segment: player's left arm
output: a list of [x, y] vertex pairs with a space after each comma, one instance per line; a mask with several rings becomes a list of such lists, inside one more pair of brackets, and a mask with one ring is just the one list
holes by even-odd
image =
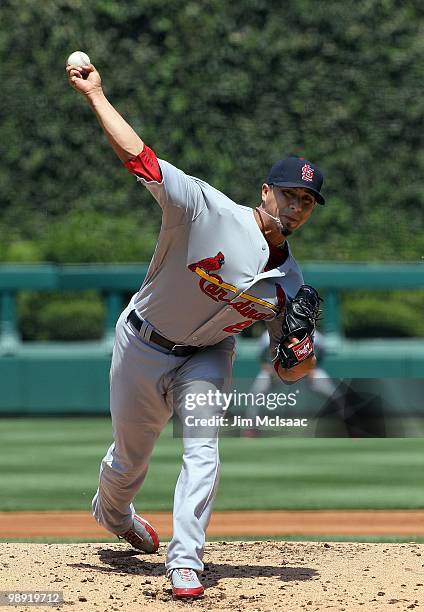
[[310, 373], [316, 366], [316, 358], [314, 352], [314, 335], [316, 322], [320, 313], [319, 304], [321, 299], [315, 289], [308, 285], [302, 285], [293, 299], [287, 301], [279, 338], [276, 331], [276, 322], [270, 327], [270, 336], [274, 346], [274, 368], [281, 380], [287, 383], [296, 382]]
[[[274, 362], [274, 366], [275, 370], [279, 377], [283, 382], [288, 383], [295, 382], [303, 378], [309, 374], [316, 366], [317, 362], [316, 357], [314, 353], [313, 353], [303, 361], [292, 367], [288, 368], [283, 367], [278, 359]], [[295, 341], [292, 343], [298, 343], [298, 339], [292, 339]]]

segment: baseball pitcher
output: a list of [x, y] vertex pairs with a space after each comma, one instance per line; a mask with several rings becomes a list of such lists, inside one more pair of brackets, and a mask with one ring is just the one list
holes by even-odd
[[256, 209], [238, 204], [204, 181], [186, 174], [167, 161], [159, 159], [119, 114], [104, 95], [99, 74], [93, 65], [78, 66], [71, 64], [66, 68], [70, 85], [81, 94], [94, 112], [112, 147], [123, 164], [152, 195], [162, 210], [162, 223], [155, 251], [144, 282], [118, 320], [110, 374], [110, 404], [114, 441], [102, 461], [98, 489], [93, 501], [93, 514], [100, 524], [138, 549], [151, 554], [159, 548], [159, 538], [153, 527], [136, 513], [132, 502], [144, 481], [153, 447], [162, 429], [175, 412], [183, 426], [183, 454], [181, 471], [176, 485], [173, 512], [173, 536], [167, 550], [166, 569], [176, 598], [199, 597], [205, 592], [198, 576], [203, 570], [202, 559], [205, 537], [219, 480], [218, 428], [195, 431], [186, 424], [187, 414], [203, 417], [220, 416], [222, 406], [201, 402], [190, 413], [185, 398], [230, 390], [235, 341], [234, 336], [257, 321], [264, 321], [269, 331], [275, 370], [283, 382], [291, 383], [307, 375], [315, 366], [313, 338], [320, 300], [314, 288], [303, 284], [302, 274], [290, 251], [286, 238], [308, 220], [317, 204], [325, 204], [321, 191], [323, 176], [317, 166], [307, 160], [292, 157], [278, 161], [271, 169], [261, 189], [262, 202]]

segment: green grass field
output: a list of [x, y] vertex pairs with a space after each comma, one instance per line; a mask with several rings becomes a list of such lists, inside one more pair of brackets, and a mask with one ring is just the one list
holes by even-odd
[[[349, 542], [372, 543], [424, 543], [424, 537], [420, 536], [350, 536], [328, 535], [283, 535], [273, 536], [268, 535], [264, 536], [243, 536], [241, 540], [246, 541], [309, 542]], [[12, 538], [0, 538], [0, 543], [5, 542], [9, 543], [14, 542], [36, 543], [39, 544], [47, 543], [52, 544], [93, 543], [93, 538], [62, 538], [52, 537]], [[223, 539], [228, 542], [235, 541], [241, 541], [240, 536], [211, 536], [207, 536], [207, 542], [222, 541]], [[117, 538], [111, 535], [109, 538], [100, 538], [96, 537], [96, 543], [117, 543]], [[161, 542], [169, 542], [170, 538], [161, 538]]]
[[[390, 509], [424, 508], [424, 439], [324, 439], [271, 437], [261, 439], [227, 438], [221, 439], [222, 478], [215, 509], [345, 509], [352, 508]], [[104, 418], [2, 418], [0, 422], [0, 510], [58, 510], [65, 509], [88, 510], [97, 483], [99, 463], [111, 439], [111, 420]], [[166, 428], [155, 449], [147, 479], [135, 503], [140, 510], [171, 510], [175, 482], [180, 468], [181, 440], [172, 438], [172, 428]]]

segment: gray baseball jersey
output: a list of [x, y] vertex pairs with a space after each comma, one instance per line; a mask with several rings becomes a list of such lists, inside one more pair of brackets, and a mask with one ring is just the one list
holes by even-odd
[[156, 249], [143, 284], [135, 298], [134, 305], [140, 315], [147, 320], [163, 335], [176, 343], [200, 346], [213, 345], [260, 320], [267, 323], [273, 347], [281, 335], [281, 323], [274, 320], [284, 309], [286, 296], [293, 297], [303, 282], [302, 275], [291, 253], [281, 267], [263, 273], [269, 257], [268, 245], [256, 222], [252, 208], [239, 205], [204, 181], [187, 175], [166, 161], [159, 160], [163, 178], [161, 183], [151, 182], [138, 178], [148, 188], [163, 210], [163, 220]]

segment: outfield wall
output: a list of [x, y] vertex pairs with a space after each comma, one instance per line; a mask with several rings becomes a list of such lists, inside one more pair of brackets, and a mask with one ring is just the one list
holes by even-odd
[[[108, 409], [108, 381], [114, 326], [122, 305], [122, 296], [127, 292], [136, 290], [145, 275], [146, 266], [129, 265], [81, 266], [5, 266], [0, 267], [0, 413], [106, 413]], [[307, 264], [303, 266], [306, 281], [319, 289], [325, 297], [324, 306], [325, 311], [324, 326], [328, 348], [323, 365], [330, 375], [337, 378], [423, 380], [424, 366], [424, 339], [348, 341], [343, 335], [340, 313], [340, 292], [359, 288], [376, 289], [394, 288], [403, 289], [424, 287], [423, 265], [409, 264]], [[39, 291], [55, 291], [95, 289], [102, 292], [107, 308], [103, 340], [98, 342], [38, 343], [21, 342], [16, 312], [16, 298], [19, 292], [28, 289]], [[249, 387], [259, 368], [257, 342], [253, 340], [238, 338], [238, 353], [234, 373], [236, 383], [245, 390]], [[402, 393], [391, 390], [387, 394], [399, 409], [405, 408]]]

